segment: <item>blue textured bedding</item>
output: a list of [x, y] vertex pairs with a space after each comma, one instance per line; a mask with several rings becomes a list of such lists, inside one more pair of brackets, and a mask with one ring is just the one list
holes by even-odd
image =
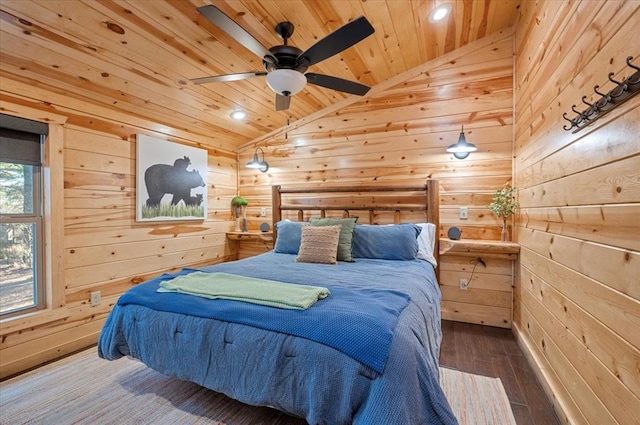
[[[223, 299], [215, 300], [177, 293], [156, 293], [160, 283], [195, 271], [194, 269], [185, 269], [178, 273], [167, 274], [131, 289], [120, 298], [117, 304], [123, 306], [134, 304], [145, 306], [154, 310], [184, 314], [242, 324], [258, 328], [306, 338], [335, 348], [379, 372], [383, 372], [393, 331], [399, 314], [409, 302], [409, 296], [403, 292], [377, 289], [363, 289], [327, 286], [332, 293], [327, 298], [318, 301], [315, 306], [304, 311], [283, 309], [254, 304]], [[358, 304], [359, 310], [351, 309]]]
[[[244, 324], [208, 318], [199, 313], [198, 301], [212, 302], [183, 294], [184, 312], [166, 311], [137, 303], [127, 304], [128, 293], [112, 310], [101, 332], [98, 348], [100, 357], [112, 360], [125, 356], [137, 358], [159, 372], [189, 380], [249, 404], [271, 406], [304, 418], [311, 424], [457, 424], [438, 382], [438, 360], [441, 337], [440, 324], [440, 294], [431, 264], [421, 260], [399, 261], [364, 259], [333, 265], [295, 263], [295, 255], [271, 253], [204, 268], [198, 270], [222, 272], [293, 283], [330, 287], [335, 299], [352, 298], [352, 302], [333, 306], [342, 312], [356, 312], [358, 316], [377, 315], [364, 304], [366, 297], [357, 296], [370, 291], [376, 301], [390, 299], [384, 307], [398, 311], [383, 367], [373, 367], [358, 359], [363, 353], [347, 354], [343, 350], [309, 338], [292, 335], [290, 331], [279, 332], [265, 328], [260, 319], [248, 319]], [[337, 329], [353, 326], [348, 314], [334, 321], [325, 317], [312, 326], [317, 334], [339, 334], [348, 340], [347, 345], [361, 346], [362, 352], [370, 351], [375, 339], [370, 339], [362, 329], [351, 336]], [[404, 309], [392, 305], [393, 294], [408, 294]], [[272, 321], [294, 322], [293, 328], [301, 318], [280, 316]], [[158, 279], [132, 289], [158, 287]], [[318, 312], [329, 296], [307, 311]], [[277, 313], [280, 309], [256, 306]], [[239, 316], [254, 314], [237, 310]], [[300, 311], [286, 311], [288, 315]], [[225, 301], [237, 304], [248, 303]]]

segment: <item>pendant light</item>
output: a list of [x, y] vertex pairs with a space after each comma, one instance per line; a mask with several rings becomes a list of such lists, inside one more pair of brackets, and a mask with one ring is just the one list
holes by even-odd
[[467, 142], [464, 133], [464, 126], [463, 126], [457, 143], [450, 145], [446, 150], [447, 152], [452, 153], [458, 159], [464, 159], [469, 156], [470, 152], [477, 151], [477, 147], [474, 144]]
[[[257, 147], [255, 150], [254, 155], [252, 161], [248, 162], [246, 165], [247, 168], [252, 168], [257, 169], [262, 172], [266, 172], [269, 168], [269, 167], [268, 163], [264, 160], [264, 152], [262, 148]], [[258, 151], [259, 149], [262, 154], [262, 160], [261, 162], [258, 156]]]

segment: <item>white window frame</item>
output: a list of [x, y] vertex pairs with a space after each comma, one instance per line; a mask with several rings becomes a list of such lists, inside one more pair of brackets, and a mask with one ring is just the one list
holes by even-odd
[[64, 244], [64, 126], [68, 117], [43, 111], [4, 101], [5, 113], [9, 111], [20, 111], [13, 115], [38, 121], [46, 120], [49, 125], [49, 133], [44, 144], [44, 160], [41, 169], [43, 180], [44, 215], [43, 219], [44, 241], [44, 250], [46, 293], [46, 308], [33, 313], [0, 319], [0, 338], [9, 337], [27, 329], [68, 318], [72, 315], [66, 304], [65, 295], [65, 276], [63, 256]]
[[17, 213], [0, 214], [0, 223], [7, 224], [12, 224], [25, 223], [34, 225], [35, 252], [31, 252], [34, 263], [34, 275], [33, 277], [35, 290], [33, 295], [35, 299], [33, 304], [21, 308], [17, 308], [6, 312], [0, 313], [0, 319], [3, 319], [35, 312], [46, 308], [46, 266], [45, 255], [44, 220], [43, 215], [44, 207], [43, 186], [44, 182], [42, 177], [41, 166], [31, 165], [33, 186], [32, 195], [32, 201], [33, 211], [29, 212]]

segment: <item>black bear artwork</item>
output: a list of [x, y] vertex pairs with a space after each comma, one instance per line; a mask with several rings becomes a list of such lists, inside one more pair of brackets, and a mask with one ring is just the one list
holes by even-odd
[[197, 170], [188, 171], [187, 168], [191, 163], [190, 159], [186, 156], [175, 160], [173, 165], [163, 164], [156, 164], [152, 165], [146, 169], [144, 179], [149, 197], [145, 204], [150, 207], [157, 207], [165, 194], [173, 194], [171, 205], [176, 205], [182, 200], [188, 206], [198, 206], [202, 204], [203, 198], [203, 194], [196, 194], [196, 196], [191, 196], [191, 189], [205, 186], [204, 181]]
[[197, 194], [193, 197], [190, 197], [187, 201], [185, 198], [185, 203], [186, 205], [195, 206], [199, 206], [202, 204], [203, 198], [203, 194]]

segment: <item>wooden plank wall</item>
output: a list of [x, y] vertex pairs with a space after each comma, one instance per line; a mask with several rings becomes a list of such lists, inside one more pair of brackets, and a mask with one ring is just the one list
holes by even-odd
[[[36, 99], [3, 90], [0, 94], [3, 112], [48, 121], [53, 114], [66, 120], [62, 132], [64, 173], [63, 186], [52, 188], [51, 197], [64, 200], [63, 214], [50, 217], [63, 225], [62, 241], [57, 241], [63, 250], [61, 269], [52, 280], [53, 293], [59, 295], [51, 310], [17, 323], [5, 322], [0, 328], [0, 370], [3, 377], [95, 343], [105, 318], [120, 294], [135, 284], [164, 272], [227, 260], [235, 257], [235, 246], [227, 243], [224, 233], [233, 227], [230, 200], [237, 191], [236, 153], [206, 147], [207, 138], [182, 132], [180, 139], [148, 130], [156, 124], [140, 120], [139, 126], [120, 123], [110, 115], [96, 115], [96, 110], [79, 111], [73, 100], [39, 90]], [[206, 220], [193, 222], [136, 223], [135, 218], [135, 136], [137, 132], [208, 149], [208, 210]], [[92, 291], [100, 291], [103, 298], [100, 305], [92, 307], [89, 302]], [[2, 79], [2, 87], [20, 88], [22, 84]], [[43, 101], [53, 98], [61, 103], [53, 104]], [[37, 92], [31, 88], [30, 95]]]
[[[512, 180], [513, 36], [510, 29], [470, 44], [377, 86], [364, 98], [353, 97], [313, 116], [290, 124], [286, 132], [277, 132], [247, 145], [239, 151], [239, 190], [249, 201], [248, 209], [249, 229], [257, 229], [261, 221], [271, 222], [271, 185], [309, 185], [422, 184], [427, 177], [440, 180], [440, 236], [445, 236], [451, 226], [460, 226], [464, 238], [500, 240], [500, 221], [488, 209], [492, 192]], [[489, 322], [510, 326], [512, 270], [508, 262], [490, 261], [491, 270], [476, 270], [470, 291], [459, 291], [457, 275], [470, 277], [472, 266], [467, 258], [450, 257], [441, 261], [444, 290], [443, 316], [478, 322], [478, 317], [500, 310]], [[457, 140], [463, 124], [468, 141], [478, 145], [479, 151], [460, 161], [444, 151]], [[256, 144], [265, 150], [265, 157], [271, 168], [265, 173], [245, 168], [244, 164], [252, 158]], [[265, 251], [264, 244], [241, 242], [240, 257]], [[506, 291], [496, 298], [496, 281], [507, 281]], [[460, 205], [469, 207], [469, 219], [458, 219]], [[375, 223], [392, 223], [393, 216], [376, 215]], [[270, 213], [266, 219], [259, 217], [261, 207], [266, 207]], [[361, 217], [359, 223], [368, 222], [368, 214], [352, 213]]]
[[587, 128], [575, 133], [563, 131], [565, 111], [572, 117], [571, 104], [581, 104], [582, 95], [588, 96], [587, 102], [594, 103], [593, 87], [598, 84], [604, 93], [615, 87], [606, 76], [612, 71], [618, 81], [636, 72], [625, 64], [626, 56], [633, 56], [636, 66], [640, 65], [638, 30], [640, 23], [640, 3], [636, 1], [577, 2], [522, 2], [520, 19], [516, 27], [515, 183], [519, 190], [520, 210], [515, 233], [517, 241], [521, 244], [519, 282], [516, 292], [514, 325], [523, 347], [546, 383], [563, 423], [580, 424], [640, 424], [640, 219], [640, 96], [635, 97]]
[[[271, 221], [270, 185], [369, 184], [419, 184], [429, 177], [441, 180], [441, 236], [453, 225], [460, 227], [467, 238], [500, 239], [500, 223], [486, 208], [493, 191], [511, 180], [512, 152], [512, 115], [513, 39], [509, 29], [471, 44], [414, 69], [372, 89], [371, 94], [363, 98], [352, 97], [332, 109], [320, 111], [317, 116], [293, 122], [289, 126], [246, 145], [239, 152], [239, 192], [249, 200], [247, 215], [250, 229], [257, 229], [261, 221]], [[444, 150], [457, 140], [463, 124], [467, 140], [479, 145], [479, 151], [464, 160], [458, 160]], [[252, 159], [256, 144], [264, 149], [270, 168], [266, 174], [243, 166]], [[469, 220], [458, 220], [458, 206], [469, 206]], [[259, 217], [260, 207], [267, 207], [269, 216], [264, 219]], [[283, 124], [287, 116], [283, 113]]]

